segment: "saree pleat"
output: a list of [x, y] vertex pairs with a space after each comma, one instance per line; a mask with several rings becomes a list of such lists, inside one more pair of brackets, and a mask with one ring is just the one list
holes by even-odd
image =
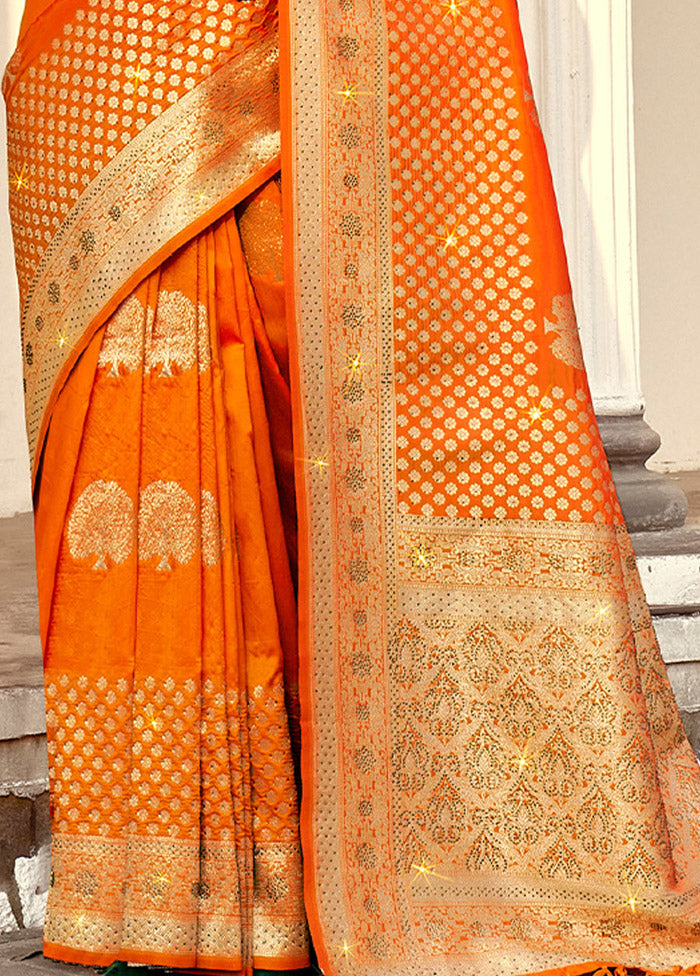
[[[294, 601], [254, 335], [264, 333], [233, 214], [181, 250], [138, 287], [93, 339], [59, 400], [44, 454], [54, 490], [40, 492], [36, 513], [39, 526], [67, 510], [54, 586], [44, 577], [42, 599], [51, 605], [45, 660], [52, 799], [53, 869], [45, 934], [47, 954], [72, 962], [108, 962], [114, 959], [219, 969], [298, 968], [307, 964], [295, 776], [285, 702], [285, 673], [294, 674], [294, 658], [285, 658], [281, 633], [294, 630]], [[83, 426], [62, 427], [64, 404], [69, 417], [73, 388], [90, 396]], [[49, 534], [39, 537], [39, 565], [49, 564], [54, 541]]]

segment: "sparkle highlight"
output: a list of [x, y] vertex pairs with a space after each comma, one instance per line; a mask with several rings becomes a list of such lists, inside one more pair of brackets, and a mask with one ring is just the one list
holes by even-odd
[[323, 474], [329, 468], [328, 451], [325, 454], [301, 459], [308, 464], [316, 471]]
[[465, 6], [466, 0], [443, 0], [440, 5], [446, 11], [442, 19], [444, 20], [451, 16], [454, 24], [459, 17], [463, 15], [463, 7]]
[[412, 547], [410, 553], [411, 562], [414, 568], [429, 568], [434, 564], [435, 557], [432, 551], [422, 541]]
[[16, 191], [25, 190], [29, 188], [28, 171], [26, 161], [18, 171], [16, 168], [13, 174], [9, 181], [12, 188]]
[[457, 223], [450, 230], [446, 224], [446, 234], [437, 237], [438, 245], [446, 252], [451, 248], [453, 248], [457, 246], [461, 237], [465, 235], [457, 230]]
[[638, 888], [633, 892], [629, 884], [627, 884], [627, 896], [625, 904], [630, 910], [632, 914], [636, 914], [640, 903], [639, 895], [640, 889]]
[[511, 760], [511, 765], [515, 766], [522, 773], [528, 766], [532, 765], [533, 757], [529, 752], [530, 748], [531, 738], [527, 742], [523, 751], [519, 756]]
[[434, 866], [426, 860], [424, 855], [419, 863], [415, 863], [410, 866], [415, 873], [411, 883], [421, 880], [429, 886], [432, 886], [431, 878], [436, 878], [444, 880], [444, 876], [438, 874]]
[[349, 943], [346, 938], [337, 948], [336, 958], [344, 960], [346, 967], [349, 967], [350, 959], [352, 958], [355, 945]]
[[344, 83], [343, 88], [337, 91], [336, 94], [342, 96], [344, 104], [350, 102], [357, 103], [360, 96], [370, 94], [366, 91], [360, 91], [357, 85], [354, 84]]
[[361, 354], [359, 352], [355, 354], [348, 354], [346, 365], [349, 372], [349, 378], [351, 379], [355, 378], [360, 379], [362, 378], [362, 372], [364, 368], [370, 365], [370, 364], [362, 359]]

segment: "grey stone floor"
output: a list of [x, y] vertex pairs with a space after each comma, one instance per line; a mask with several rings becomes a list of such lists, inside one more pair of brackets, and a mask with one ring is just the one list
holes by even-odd
[[41, 949], [42, 943], [41, 930], [32, 929], [0, 937], [0, 976], [34, 976], [39, 973], [60, 975], [69, 974], [87, 976], [105, 971], [88, 967], [68, 965], [49, 960], [44, 957]]

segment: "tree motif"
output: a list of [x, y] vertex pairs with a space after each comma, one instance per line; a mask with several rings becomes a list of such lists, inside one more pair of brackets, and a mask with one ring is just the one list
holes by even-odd
[[180, 565], [188, 563], [195, 551], [197, 542], [197, 529], [196, 506], [190, 495], [176, 482], [155, 481], [141, 491], [139, 505], [139, 558], [145, 561], [157, 555], [161, 560], [157, 566], [158, 572], [171, 570], [170, 556]]
[[201, 534], [202, 556], [203, 562], [208, 566], [213, 566], [219, 561], [224, 542], [220, 515], [217, 502], [213, 494], [206, 490], [202, 490], [201, 497]]
[[172, 364], [184, 371], [192, 367], [196, 356], [196, 317], [194, 305], [191, 300], [180, 292], [161, 291], [159, 295], [151, 337], [151, 343], [147, 353], [147, 363], [149, 370], [161, 365], [160, 376], [172, 376]]
[[106, 556], [116, 563], [124, 562], [132, 552], [134, 537], [134, 508], [132, 500], [121, 486], [113, 481], [96, 480], [88, 485], [78, 497], [68, 521], [67, 536], [69, 550], [74, 559], [86, 559], [96, 554], [97, 560], [92, 568], [98, 570], [107, 570]]
[[554, 356], [574, 368], [584, 369], [584, 365], [572, 296], [571, 294], [555, 296], [552, 305], [552, 312], [555, 322], [544, 319], [545, 333], [556, 332], [550, 348]]
[[147, 356], [147, 372], [160, 365], [160, 377], [172, 376], [173, 364], [181, 371], [189, 370], [198, 360], [200, 372], [207, 369], [211, 361], [211, 354], [207, 308], [200, 302], [196, 307], [194, 302], [179, 291], [161, 291], [159, 295]]
[[108, 376], [118, 377], [120, 365], [129, 372], [133, 372], [141, 365], [143, 357], [144, 307], [135, 295], [130, 295], [119, 307], [107, 322], [98, 360], [98, 366], [103, 367], [111, 366]]

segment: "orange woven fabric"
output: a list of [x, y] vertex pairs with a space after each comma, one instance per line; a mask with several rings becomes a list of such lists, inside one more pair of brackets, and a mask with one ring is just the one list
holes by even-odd
[[[648, 973], [680, 972], [700, 959], [700, 770], [679, 721], [596, 423], [584, 368], [546, 152], [532, 99], [515, 0], [287, 0], [279, 6], [271, 0], [54, 0], [32, 0], [7, 78], [12, 211], [21, 294], [28, 433], [36, 481], [36, 527], [51, 766], [53, 870], [45, 936], [50, 956], [99, 964], [118, 958], [188, 969], [296, 968], [308, 962], [306, 920], [326, 976], [571, 976]], [[293, 758], [301, 739], [301, 812]], [[273, 180], [282, 147], [284, 198]]]
[[289, 300], [295, 327], [293, 361], [298, 364], [296, 426], [298, 464], [303, 795], [302, 824], [307, 913], [324, 973], [504, 976], [541, 972], [588, 973], [610, 961], [652, 972], [700, 961], [700, 773], [673, 699], [591, 404], [545, 146], [533, 102], [515, 0], [344, 2], [290, 1], [283, 22], [283, 110]]

